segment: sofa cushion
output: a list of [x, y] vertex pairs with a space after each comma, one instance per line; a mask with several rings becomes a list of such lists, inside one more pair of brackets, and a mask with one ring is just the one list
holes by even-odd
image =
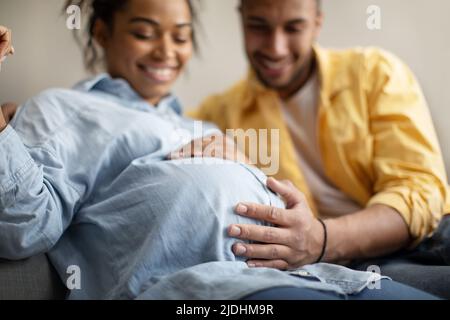
[[45, 254], [41, 254], [31, 258], [19, 261], [9, 261], [0, 259], [0, 300], [45, 300], [64, 299], [66, 295], [67, 290], [60, 279], [58, 275]]

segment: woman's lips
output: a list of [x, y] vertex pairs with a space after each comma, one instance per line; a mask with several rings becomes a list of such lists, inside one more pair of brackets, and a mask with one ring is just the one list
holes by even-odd
[[157, 82], [164, 83], [172, 81], [176, 76], [177, 72], [177, 68], [176, 67], [166, 66], [157, 66], [159, 67], [151, 66], [139, 65], [139, 69], [149, 78]]

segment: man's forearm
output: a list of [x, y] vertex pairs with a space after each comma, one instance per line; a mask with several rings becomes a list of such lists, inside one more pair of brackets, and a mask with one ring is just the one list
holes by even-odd
[[408, 227], [399, 213], [393, 208], [383, 205], [376, 205], [356, 213], [333, 219], [326, 220], [328, 232], [328, 237], [326, 254], [324, 260], [330, 262], [335, 262], [346, 261], [354, 259], [375, 257], [394, 252], [406, 246], [410, 243], [410, 239]]

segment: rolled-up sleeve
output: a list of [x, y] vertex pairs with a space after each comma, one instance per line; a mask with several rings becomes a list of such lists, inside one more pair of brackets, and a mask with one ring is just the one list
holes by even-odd
[[57, 241], [68, 224], [73, 211], [72, 204], [76, 203], [79, 195], [65, 179], [63, 174], [50, 174], [51, 178], [44, 172], [61, 172], [62, 164], [52, 153], [44, 149], [36, 148], [32, 152], [40, 154], [40, 158], [46, 158], [46, 169], [35, 162], [16, 131], [9, 125], [5, 130], [0, 133], [0, 257], [8, 259], [22, 259], [49, 250]]
[[375, 178], [374, 195], [369, 201], [368, 206], [375, 204], [384, 204], [395, 209], [401, 214], [409, 228], [411, 236], [416, 244], [431, 233], [437, 226], [444, 213], [448, 190], [447, 180], [443, 158], [427, 104], [419, 85], [409, 68], [398, 59], [386, 53], [371, 58], [366, 66], [368, 73], [366, 85], [368, 92], [373, 93], [368, 96], [371, 132], [374, 139], [373, 169]]

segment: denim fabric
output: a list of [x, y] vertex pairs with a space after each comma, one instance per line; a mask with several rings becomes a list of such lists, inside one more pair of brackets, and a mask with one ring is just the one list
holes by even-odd
[[[439, 300], [438, 298], [427, 293], [402, 284], [385, 279], [380, 282], [380, 289], [373, 289], [365, 288], [360, 294], [347, 296], [346, 300]], [[303, 288], [281, 287], [261, 291], [245, 297], [244, 300], [342, 300], [343, 298], [333, 293]]]
[[[54, 89], [44, 92], [23, 105], [10, 126], [0, 134], [0, 258], [21, 259], [46, 251], [63, 282], [75, 284], [70, 293], [70, 299], [194, 298], [209, 299], [237, 298], [265, 288], [290, 285], [331, 291], [342, 295], [361, 291], [373, 275], [367, 272], [357, 272], [338, 266], [313, 265], [307, 271], [322, 280], [318, 281], [276, 270], [247, 268], [246, 264], [232, 255], [231, 246], [235, 240], [227, 236], [226, 227], [232, 223], [261, 223], [235, 214], [232, 209], [240, 200], [283, 207], [283, 201], [266, 188], [264, 175], [257, 169], [243, 164], [227, 161], [215, 163], [213, 158], [194, 163], [182, 160], [165, 161], [168, 154], [186, 143], [186, 131], [192, 139], [214, 132], [217, 128], [205, 125], [206, 130], [196, 134], [193, 121], [179, 116], [181, 109], [175, 98], [169, 96], [156, 107], [152, 107], [138, 97], [126, 82], [103, 75], [78, 85], [75, 90]], [[80, 287], [73, 281], [76, 270], [80, 271]]]

